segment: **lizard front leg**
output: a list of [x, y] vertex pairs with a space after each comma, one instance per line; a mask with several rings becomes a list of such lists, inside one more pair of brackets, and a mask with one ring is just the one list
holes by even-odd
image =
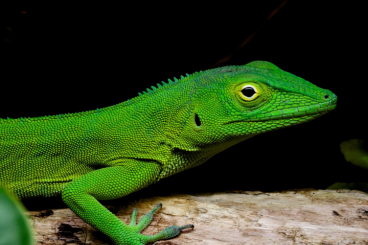
[[167, 228], [158, 234], [153, 236], [146, 236], [139, 233], [148, 226], [152, 219], [154, 213], [161, 205], [157, 206], [149, 213], [142, 218], [138, 225], [135, 225], [136, 210], [133, 213], [132, 221], [129, 226], [122, 222], [113, 214], [96, 200], [106, 200], [120, 198], [138, 190], [152, 183], [157, 177], [160, 171], [160, 167], [156, 162], [140, 161], [135, 161], [122, 166], [108, 167], [97, 170], [84, 175], [74, 180], [68, 184], [62, 192], [62, 198], [67, 205], [80, 217], [86, 222], [98, 230], [110, 237], [115, 244], [141, 245], [164, 239], [168, 239], [177, 236], [183, 229], [191, 227], [193, 225], [181, 226], [183, 227], [172, 226]]

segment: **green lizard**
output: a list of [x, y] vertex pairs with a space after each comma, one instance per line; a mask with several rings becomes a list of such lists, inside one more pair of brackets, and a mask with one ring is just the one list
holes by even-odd
[[183, 229], [195, 227], [193, 225], [171, 226], [154, 236], [146, 236], [139, 233], [151, 222], [154, 212], [160, 208], [159, 204], [136, 224], [137, 209], [133, 211], [131, 224], [126, 225], [97, 201], [120, 198], [176, 173], [200, 165], [216, 154], [231, 146], [258, 134], [310, 121], [336, 108], [337, 96], [330, 91], [320, 88], [303, 79], [282, 70], [271, 63], [262, 61], [255, 61], [246, 65], [222, 67], [192, 74], [150, 88], [135, 98], [110, 107], [78, 113], [32, 118], [0, 119], [0, 183], [10, 190], [21, 199], [39, 197], [61, 196], [64, 202], [80, 217], [86, 222], [111, 238], [115, 244], [145, 244], [177, 236]]

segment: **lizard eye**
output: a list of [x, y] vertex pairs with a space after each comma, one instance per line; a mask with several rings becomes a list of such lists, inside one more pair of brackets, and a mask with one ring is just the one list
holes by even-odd
[[251, 85], [246, 85], [244, 86], [243, 86], [240, 92], [240, 95], [243, 100], [248, 101], [252, 101], [259, 97], [259, 92], [258, 92], [257, 88]]

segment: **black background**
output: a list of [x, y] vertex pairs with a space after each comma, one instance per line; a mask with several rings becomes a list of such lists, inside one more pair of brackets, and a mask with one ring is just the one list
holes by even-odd
[[[175, 175], [145, 189], [138, 194], [162, 195], [175, 192], [190, 193], [229, 190], [253, 190], [272, 191], [299, 188], [325, 188], [336, 181], [357, 182], [366, 180], [367, 172], [345, 161], [338, 145], [344, 140], [355, 138], [368, 138], [366, 114], [366, 91], [367, 23], [364, 3], [340, 1], [304, 1], [290, 0], [270, 20], [265, 20], [283, 1], [247, 1], [242, 4], [225, 1], [219, 4], [197, 5], [180, 4], [166, 5], [139, 3], [135, 5], [93, 3], [66, 6], [61, 3], [51, 3], [39, 6], [33, 3], [20, 3], [0, 7], [1, 41], [1, 104], [0, 117], [5, 118], [29, 117], [78, 112], [114, 105], [136, 96], [141, 91], [163, 80], [207, 69], [226, 56], [232, 55], [230, 60], [219, 65], [242, 65], [254, 60], [266, 60], [321, 87], [333, 91], [338, 97], [338, 105], [334, 111], [314, 121], [301, 125], [257, 136], [220, 153], [201, 166]], [[255, 36], [241, 48], [237, 48], [255, 31]]]

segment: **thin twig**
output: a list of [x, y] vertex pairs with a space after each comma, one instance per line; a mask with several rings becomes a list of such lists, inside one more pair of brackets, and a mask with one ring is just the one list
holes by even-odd
[[251, 34], [243, 41], [233, 53], [219, 60], [215, 63], [210, 66], [209, 68], [213, 68], [223, 63], [228, 61], [231, 57], [248, 43], [263, 27], [267, 22], [269, 20], [281, 9], [282, 9], [289, 0], [285, 0], [276, 8], [271, 12], [263, 23]]

